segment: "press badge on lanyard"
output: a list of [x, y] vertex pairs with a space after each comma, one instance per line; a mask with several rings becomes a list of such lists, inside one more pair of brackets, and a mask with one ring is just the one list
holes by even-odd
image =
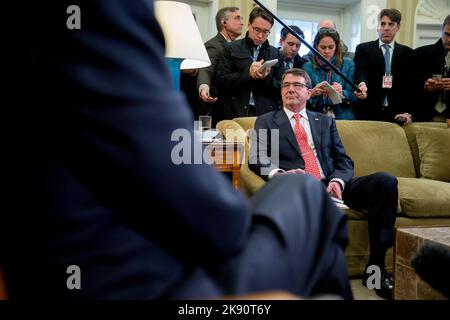
[[383, 78], [382, 88], [385, 89], [390, 89], [392, 88], [392, 84], [393, 76], [391, 75], [384, 75]]

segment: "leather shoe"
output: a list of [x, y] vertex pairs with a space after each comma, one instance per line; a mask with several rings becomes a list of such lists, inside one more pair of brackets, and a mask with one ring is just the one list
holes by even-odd
[[[384, 268], [380, 267], [381, 272], [380, 287], [379, 289], [375, 288], [375, 293], [380, 297], [387, 300], [392, 300], [393, 284], [393, 282], [392, 275], [385, 270]], [[365, 269], [362, 280], [362, 284], [367, 287], [367, 282], [368, 278], [373, 274], [367, 273], [367, 271], [368, 265]]]

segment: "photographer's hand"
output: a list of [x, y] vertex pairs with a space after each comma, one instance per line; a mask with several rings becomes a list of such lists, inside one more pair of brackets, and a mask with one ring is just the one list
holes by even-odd
[[403, 127], [404, 126], [408, 124], [411, 124], [412, 122], [412, 115], [408, 113], [401, 113], [403, 114], [398, 114], [395, 116], [395, 120], [396, 120], [402, 117], [406, 119], [406, 121], [407, 122], [403, 123]]

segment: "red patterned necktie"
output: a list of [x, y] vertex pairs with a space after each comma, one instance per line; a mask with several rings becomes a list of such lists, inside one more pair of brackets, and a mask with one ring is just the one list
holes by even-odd
[[317, 159], [312, 149], [308, 143], [307, 135], [304, 127], [300, 124], [300, 120], [301, 114], [294, 114], [295, 122], [294, 130], [295, 136], [297, 141], [303, 158], [305, 163], [305, 170], [307, 174], [311, 175], [317, 179], [321, 181], [321, 176], [320, 171], [318, 165]]

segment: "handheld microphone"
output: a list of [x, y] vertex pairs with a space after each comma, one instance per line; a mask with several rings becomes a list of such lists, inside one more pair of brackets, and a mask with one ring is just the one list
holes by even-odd
[[450, 299], [450, 248], [438, 243], [425, 243], [419, 250], [410, 262], [412, 267], [415, 269], [416, 273], [432, 287]]
[[210, 86], [209, 91], [209, 96], [213, 98], [216, 98], [218, 94], [218, 92], [216, 88], [212, 86]]

